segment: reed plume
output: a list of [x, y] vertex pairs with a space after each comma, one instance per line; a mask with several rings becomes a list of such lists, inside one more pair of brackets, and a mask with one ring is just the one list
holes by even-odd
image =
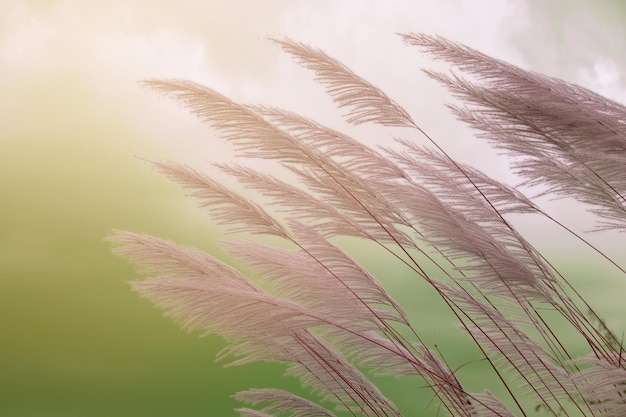
[[[553, 221], [598, 252], [626, 276], [621, 259], [611, 259], [520, 191], [452, 158], [396, 101], [319, 49], [287, 39], [274, 42], [314, 75], [350, 123], [412, 129], [425, 137], [426, 146], [399, 137], [392, 146], [369, 147], [346, 134], [288, 110], [237, 103], [210, 88], [186, 80], [150, 80], [143, 84], [180, 102], [234, 146], [238, 158], [229, 164], [215, 165], [221, 175], [235, 179], [242, 189], [237, 192], [203, 171], [170, 161], [152, 163], [159, 172], [184, 187], [233, 238], [222, 246], [237, 262], [237, 268], [201, 251], [153, 237], [120, 231], [111, 237], [116, 253], [134, 262], [149, 279], [132, 283], [135, 290], [151, 299], [186, 328], [222, 335], [229, 344], [217, 357], [236, 365], [257, 361], [281, 362], [313, 395], [306, 399], [278, 389], [255, 389], [235, 394], [236, 399], [248, 405], [237, 410], [243, 416], [410, 416], [421, 410], [401, 410], [370, 380], [369, 375], [420, 376], [449, 416], [529, 416], [539, 410], [546, 416], [626, 416], [626, 370], [622, 343], [604, 326], [597, 325], [597, 316], [568, 280], [512, 225], [511, 216], [535, 216]], [[451, 106], [455, 115], [497, 148], [513, 155], [512, 169], [523, 178], [525, 187], [541, 186], [541, 194], [581, 201], [596, 216], [599, 229], [626, 230], [626, 108], [579, 86], [518, 68], [441, 37], [406, 33], [403, 40], [455, 68], [448, 74], [425, 71], [465, 104]], [[403, 309], [377, 280], [339, 245], [339, 236], [368, 240], [433, 288], [481, 356], [475, 358], [488, 364], [507, 394], [504, 398], [468, 391], [438, 349], [425, 343]], [[573, 330], [584, 341], [589, 354], [577, 358], [563, 332]], [[240, 235], [270, 235], [285, 242], [279, 248]], [[275, 167], [290, 174], [288, 182], [274, 175]], [[254, 159], [269, 161], [255, 166]]]

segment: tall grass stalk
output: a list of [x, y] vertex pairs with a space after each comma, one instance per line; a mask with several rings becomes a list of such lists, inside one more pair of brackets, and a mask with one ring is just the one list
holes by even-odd
[[[511, 218], [521, 215], [553, 222], [603, 256], [605, 261], [625, 275], [623, 260], [609, 257], [522, 192], [540, 186], [541, 195], [579, 200], [595, 216], [597, 229], [626, 230], [626, 107], [578, 86], [519, 68], [444, 38], [406, 33], [403, 41], [453, 68], [447, 73], [425, 71], [464, 105], [450, 106], [455, 115], [501, 152], [511, 155], [512, 168], [523, 180], [522, 188], [510, 187], [476, 169], [452, 159], [440, 142], [428, 135], [398, 103], [321, 50], [287, 39], [274, 42], [316, 77], [351, 124], [378, 124], [401, 134], [413, 129], [426, 139], [427, 147], [402, 138], [373, 148], [316, 121], [283, 109], [237, 103], [208, 87], [184, 80], [150, 80], [142, 84], [177, 100], [233, 144], [238, 157], [230, 164], [216, 165], [223, 176], [215, 176], [173, 161], [152, 162], [157, 171], [186, 188], [225, 230], [235, 235], [222, 248], [237, 261], [235, 268], [202, 251], [141, 234], [117, 232], [111, 237], [116, 253], [132, 261], [148, 279], [132, 283], [135, 290], [152, 300], [187, 329], [220, 334], [229, 344], [217, 357], [236, 365], [262, 360], [286, 364], [286, 375], [298, 377], [315, 402], [278, 389], [253, 389], [234, 396], [247, 405], [237, 410], [243, 416], [411, 416], [420, 410], [401, 410], [370, 380], [370, 375], [420, 376], [440, 403], [441, 410], [453, 416], [527, 416], [539, 413], [555, 416], [626, 416], [626, 361], [622, 341], [611, 332], [562, 273], [514, 225]], [[431, 287], [459, 324], [503, 388], [504, 397], [468, 391], [439, 349], [413, 327], [404, 311], [372, 274], [336, 243], [342, 235], [371, 242]], [[241, 234], [272, 236], [286, 242], [278, 246], [241, 238]], [[575, 355], [567, 333], [579, 334], [588, 354]], [[234, 178], [242, 187], [236, 191], [224, 185], [224, 178]], [[289, 174], [289, 182], [273, 175], [277, 166]]]

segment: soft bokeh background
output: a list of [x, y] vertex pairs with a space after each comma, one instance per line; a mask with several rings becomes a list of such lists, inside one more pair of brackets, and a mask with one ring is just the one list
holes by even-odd
[[[182, 331], [129, 289], [128, 281], [137, 277], [125, 262], [112, 256], [104, 239], [114, 228], [148, 233], [212, 251], [218, 250], [219, 230], [175, 187], [153, 173], [138, 157], [181, 160], [198, 166], [230, 157], [211, 132], [175, 104], [137, 86], [138, 79], [184, 77], [205, 83], [238, 100], [285, 106], [321, 120], [336, 120], [337, 113], [306, 71], [298, 69], [270, 43], [268, 37], [289, 37], [319, 46], [379, 86], [409, 110], [418, 122], [456, 156], [506, 179], [505, 164], [471, 139], [469, 132], [450, 118], [444, 107], [446, 94], [419, 72], [419, 68], [434, 65], [403, 44], [394, 33], [412, 31], [442, 34], [524, 67], [578, 83], [626, 103], [626, 54], [626, 7], [624, 2], [475, 0], [389, 1], [162, 1], [0, 0], [0, 416], [23, 417], [81, 416], [234, 416], [231, 394], [250, 387], [294, 386], [294, 381], [280, 379], [281, 369], [263, 366], [224, 369], [212, 359], [222, 345], [218, 337], [199, 339]], [[577, 283], [611, 325], [623, 330], [624, 279], [578, 245], [558, 241], [566, 237], [557, 230], [529, 228], [529, 233]], [[454, 362], [461, 364], [469, 358], [448, 316], [436, 307], [432, 295], [364, 246], [353, 248], [406, 307], [427, 339], [449, 350]], [[415, 380], [404, 384], [384, 381], [386, 392], [400, 403], [409, 416], [418, 414], [431, 395]], [[597, 234], [591, 238], [616, 257], [624, 259], [623, 239]], [[580, 211], [563, 204], [553, 209], [576, 225]]]

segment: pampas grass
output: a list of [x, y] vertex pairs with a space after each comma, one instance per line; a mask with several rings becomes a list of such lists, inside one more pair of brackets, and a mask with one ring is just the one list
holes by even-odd
[[[185, 328], [222, 335], [229, 345], [217, 357], [235, 366], [259, 360], [286, 364], [286, 374], [298, 378], [315, 401], [278, 389], [255, 389], [235, 394], [236, 399], [248, 405], [238, 409], [241, 416], [410, 416], [420, 410], [401, 410], [370, 380], [369, 375], [419, 376], [440, 404], [441, 412], [456, 416], [525, 416], [537, 413], [556, 416], [626, 416], [626, 369], [623, 346], [569, 282], [515, 227], [510, 217], [519, 215], [549, 219], [592, 248], [624, 275], [623, 258], [613, 260], [521, 192], [451, 158], [439, 142], [429, 136], [398, 103], [335, 59], [310, 46], [287, 39], [275, 43], [315, 76], [350, 123], [412, 129], [427, 138], [428, 147], [400, 138], [390, 146], [371, 147], [318, 122], [283, 109], [237, 103], [210, 88], [185, 80], [150, 80], [143, 84], [178, 101], [234, 145], [238, 158], [228, 165], [216, 165], [222, 176], [215, 176], [173, 161], [153, 162], [159, 172], [184, 187], [233, 238], [222, 249], [237, 260], [237, 268], [201, 251], [133, 232], [117, 232], [111, 237], [116, 253], [132, 261], [148, 279], [132, 283], [135, 290], [152, 300]], [[524, 190], [541, 185], [541, 195], [580, 200], [597, 219], [597, 229], [626, 230], [626, 108], [583, 88], [516, 67], [444, 38], [406, 33], [403, 41], [454, 68], [447, 74], [425, 71], [464, 104], [451, 107], [454, 114], [500, 151], [512, 155], [512, 168], [524, 181]], [[476, 359], [488, 363], [507, 396], [467, 391], [437, 347], [428, 345], [401, 308], [374, 276], [337, 244], [345, 236], [369, 241], [432, 288], [480, 354]], [[588, 354], [576, 357], [563, 334], [573, 331], [584, 341]], [[241, 237], [241, 233], [275, 237], [284, 243], [277, 246]], [[223, 176], [236, 180], [246, 192], [237, 192], [223, 184]], [[272, 173], [289, 172], [289, 183]]]

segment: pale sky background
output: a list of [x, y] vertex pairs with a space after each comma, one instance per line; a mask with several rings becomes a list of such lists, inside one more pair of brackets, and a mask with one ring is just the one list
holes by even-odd
[[[307, 81], [311, 74], [297, 68], [266, 39], [270, 37], [289, 37], [318, 46], [376, 84], [409, 109], [427, 131], [442, 132], [440, 141], [452, 143], [456, 130], [437, 122], [449, 117], [441, 104], [446, 101], [443, 91], [419, 72], [420, 68], [434, 66], [415, 49], [405, 45], [394, 33], [414, 31], [442, 35], [527, 68], [579, 83], [622, 102], [626, 101], [626, 82], [621, 73], [626, 64], [626, 28], [626, 7], [622, 1], [525, 1], [521, 0], [357, 1], [159, 1], [1, 0], [0, 39], [1, 142], [11, 139], [10, 131], [35, 129], [52, 116], [80, 123], [81, 113], [95, 107], [101, 111], [93, 126], [126, 120], [143, 133], [155, 132], [154, 142], [170, 146], [174, 143], [163, 133], [191, 129], [188, 120], [157, 96], [138, 87], [137, 80], [152, 78], [187, 78], [206, 84], [234, 98], [246, 101], [280, 104], [322, 119], [333, 111], [317, 87]], [[75, 91], [62, 92], [69, 84]], [[175, 143], [177, 150], [186, 145]]]
[[[183, 155], [198, 159], [198, 146], [218, 146], [216, 142], [193, 142], [193, 137], [206, 137], [206, 129], [174, 105], [139, 87], [137, 80], [153, 78], [185, 78], [204, 83], [237, 100], [282, 105], [323, 121], [337, 114], [318, 86], [311, 82], [309, 72], [298, 68], [266, 39], [287, 37], [317, 45], [387, 92], [410, 111], [416, 121], [455, 154], [479, 165], [487, 165], [460, 123], [453, 122], [443, 104], [448, 100], [444, 91], [420, 73], [419, 68], [435, 66], [414, 48], [407, 46], [394, 34], [413, 31], [442, 35], [518, 65], [584, 85], [621, 102], [626, 102], [626, 82], [621, 71], [626, 65], [626, 7], [622, 1], [487, 0], [389, 1], [279, 1], [162, 1], [0, 0], [0, 144], [11, 140], [13, 132], [30, 132], [59, 140], [56, 134], [83, 124], [86, 130], [101, 131], [102, 125], [131, 127], [108, 143], [114, 147], [124, 142], [124, 151], [150, 157]], [[148, 148], [140, 138], [152, 138]], [[182, 142], [173, 140], [173, 136], [189, 138]], [[164, 146], [163, 155], [155, 149]]]
[[[58, 241], [45, 234], [68, 233], [68, 242], [75, 238], [67, 228], [85, 229], [84, 235], [101, 244], [96, 255], [107, 261], [111, 256], [101, 239], [114, 228], [137, 227], [134, 222], [142, 221], [141, 232], [151, 233], [150, 221], [171, 232], [183, 228], [194, 230], [196, 218], [165, 212], [166, 198], [153, 201], [154, 212], [142, 214], [140, 207], [125, 206], [128, 197], [143, 192], [126, 174], [151, 178], [155, 176], [135, 155], [151, 159], [175, 159], [196, 166], [229, 158], [227, 151], [206, 127], [177, 104], [137, 85], [139, 80], [155, 78], [184, 78], [203, 83], [241, 102], [278, 105], [331, 124], [339, 123], [338, 113], [307, 70], [301, 69], [266, 39], [287, 37], [319, 47], [383, 90], [410, 112], [414, 120], [454, 156], [509, 181], [505, 162], [471, 137], [471, 132], [447, 113], [447, 93], [421, 72], [420, 68], [443, 68], [420, 54], [418, 48], [406, 46], [396, 33], [415, 32], [442, 35], [523, 67], [579, 84], [626, 104], [626, 2], [619, 0], [292, 0], [177, 0], [0, 0], [0, 261], [0, 285], [13, 280], [13, 294], [32, 294], [31, 288], [43, 283], [69, 295], [81, 284], [75, 299], [59, 300], [65, 309], [57, 317], [75, 319], [74, 302], [92, 294], [78, 312], [104, 316], [98, 323], [115, 328], [107, 321], [117, 300], [97, 299], [102, 281], [90, 280], [100, 264], [90, 258], [72, 265], [73, 246], [64, 257], [53, 250]], [[11, 329], [14, 341], [25, 336], [16, 350], [28, 345], [31, 336], [38, 342], [37, 329], [67, 325], [60, 318], [55, 325], [31, 301], [16, 299], [12, 305], [0, 299], [0, 329]], [[599, 271], [593, 268], [589, 278], [612, 282], [611, 290], [589, 283], [590, 296], [612, 324], [624, 329], [623, 310], [624, 278], [610, 269]], [[46, 264], [46, 259], [32, 259], [29, 253], [47, 253], [63, 266], [52, 276], [36, 276], [32, 282], [4, 272]], [[594, 243], [624, 263], [624, 237], [596, 236]], [[383, 143], [394, 135], [365, 127], [354, 130], [365, 140]], [[565, 202], [552, 208], [575, 224], [580, 211]], [[57, 348], [71, 356], [80, 356], [84, 326], [76, 327], [76, 352], [61, 344]], [[554, 233], [571, 242], [572, 238], [547, 225], [540, 225], [539, 242]], [[557, 256], [573, 256], [565, 244], [548, 250]], [[14, 321], [8, 314], [27, 317], [30, 325]], [[73, 265], [75, 281], [62, 280]], [[63, 222], [64, 233], [47, 225]], [[64, 331], [52, 328], [49, 342]], [[7, 192], [9, 204], [4, 204], [3, 192]]]
[[[619, 0], [595, 2], [580, 0], [525, 0], [349, 1], [311, 0], [289, 1], [167, 1], [0, 0], [0, 155], [10, 158], [11, 148], [18, 141], [33, 141], [32, 155], [34, 159], [46, 152], [34, 143], [56, 144], [79, 132], [82, 147], [95, 153], [105, 150], [132, 159], [134, 154], [151, 159], [170, 158], [197, 165], [230, 157], [203, 124], [174, 103], [138, 86], [138, 80], [154, 78], [184, 78], [203, 83], [239, 101], [283, 106], [330, 124], [339, 115], [309, 72], [298, 67], [269, 41], [268, 37], [288, 37], [318, 46], [376, 85], [409, 110], [415, 120], [454, 156], [507, 180], [505, 159], [493, 157], [485, 146], [472, 139], [471, 132], [451, 117], [444, 105], [449, 99], [444, 90], [421, 73], [420, 68], [438, 68], [415, 48], [406, 46], [396, 34], [411, 31], [442, 35], [518, 65], [577, 83], [624, 103], [626, 99], [626, 53], [626, 3]], [[366, 128], [357, 133], [367, 140], [371, 131]], [[71, 166], [71, 161], [55, 161], [63, 167]]]
[[[626, 28], [626, 7], [622, 1], [524, 1], [520, 0], [356, 1], [161, 1], [1, 0], [0, 37], [1, 141], [10, 140], [10, 130], [34, 129], [51, 110], [59, 117], [78, 120], [87, 105], [103, 110], [97, 123], [110, 123], [121, 117], [132, 121], [136, 128], [160, 131], [164, 124], [174, 131], [171, 121], [182, 120], [184, 130], [187, 119], [180, 119], [152, 93], [140, 89], [136, 83], [139, 79], [169, 77], [186, 78], [207, 84], [237, 99], [276, 103], [323, 116], [329, 109], [315, 109], [319, 96], [310, 99], [306, 93], [319, 91], [310, 84], [302, 88], [291, 80], [306, 80], [310, 74], [297, 68], [268, 41], [267, 37], [291, 37], [320, 47], [384, 89], [394, 98], [414, 112], [415, 118], [430, 129], [437, 129], [435, 121], [443, 116], [441, 90], [418, 72], [419, 68], [430, 65], [415, 48], [405, 46], [395, 33], [413, 31], [443, 35], [519, 65], [584, 85], [622, 102], [626, 101], [626, 81], [621, 74], [626, 64]], [[72, 83], [83, 96], [78, 97], [55, 90], [55, 83]]]
[[[297, 66], [268, 41], [268, 37], [288, 37], [320, 47], [375, 84], [410, 111], [416, 121], [455, 156], [498, 175], [506, 165], [503, 159], [487, 158], [463, 125], [453, 120], [443, 105], [449, 99], [443, 90], [418, 70], [437, 67], [414, 48], [406, 46], [395, 33], [415, 31], [442, 35], [518, 65], [586, 86], [621, 102], [626, 102], [626, 79], [622, 74], [626, 64], [626, 5], [623, 1], [543, 0], [332, 1], [328, 0], [272, 1], [167, 1], [0, 0], [0, 156], [11, 159], [11, 147], [33, 145], [23, 169], [46, 157], [42, 144], [53, 147], [78, 135], [81, 141], [83, 163], [89, 164], [89, 153], [110, 152], [132, 159], [134, 154], [149, 158], [171, 158], [198, 164], [229, 157], [202, 124], [174, 103], [140, 87], [136, 81], [152, 78], [185, 78], [204, 83], [237, 100], [283, 106], [323, 121], [333, 121], [338, 116], [320, 87], [311, 81], [311, 74]], [[75, 156], [68, 155], [66, 160], [47, 160], [52, 170], [71, 167]], [[41, 187], [54, 187], [53, 183], [42, 182]]]

